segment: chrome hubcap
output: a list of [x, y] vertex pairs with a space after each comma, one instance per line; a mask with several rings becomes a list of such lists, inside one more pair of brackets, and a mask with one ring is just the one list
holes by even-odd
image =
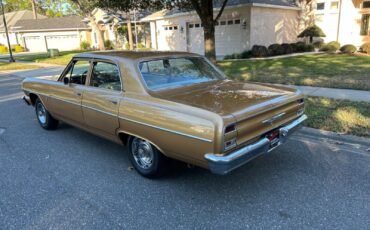
[[38, 103], [36, 109], [37, 116], [39, 121], [41, 122], [39, 123], [45, 124], [46, 120], [46, 111], [43, 105], [41, 104], [43, 103]]
[[153, 162], [154, 154], [153, 149], [150, 143], [144, 140], [137, 138], [135, 138], [132, 143], [131, 150], [132, 151], [135, 162], [143, 169], [147, 169], [152, 166]]

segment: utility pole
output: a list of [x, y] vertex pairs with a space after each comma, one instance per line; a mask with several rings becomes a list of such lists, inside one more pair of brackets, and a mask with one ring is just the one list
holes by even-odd
[[6, 21], [4, 8], [3, 1], [1, 0], [0, 1], [3, 17], [3, 23], [7, 39], [9, 54], [10, 55], [9, 62], [15, 62], [15, 59], [13, 57], [11, 46], [9, 38], [8, 30]]
[[35, 0], [31, 0], [32, 7], [33, 13], [34, 20], [35, 19], [37, 19], [37, 15], [36, 6]]

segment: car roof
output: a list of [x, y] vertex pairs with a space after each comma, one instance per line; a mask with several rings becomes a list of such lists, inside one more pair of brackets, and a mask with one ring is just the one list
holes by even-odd
[[147, 59], [176, 56], [200, 56], [200, 55], [192, 53], [187, 52], [175, 51], [98, 51], [96, 52], [91, 52], [81, 53], [74, 56], [74, 57], [79, 58], [121, 58], [135, 60]]

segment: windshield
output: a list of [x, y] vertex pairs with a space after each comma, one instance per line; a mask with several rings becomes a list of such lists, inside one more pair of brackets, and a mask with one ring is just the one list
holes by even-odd
[[160, 90], [179, 87], [202, 83], [211, 81], [224, 79], [224, 77], [211, 65], [201, 57], [184, 57], [180, 58], [166, 58], [147, 61], [142, 62], [138, 65], [140, 70], [147, 87], [151, 90]]

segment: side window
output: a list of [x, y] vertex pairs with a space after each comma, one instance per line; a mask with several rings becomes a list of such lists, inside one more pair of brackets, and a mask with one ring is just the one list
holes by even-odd
[[74, 63], [65, 76], [66, 78], [67, 76], [70, 80], [70, 83], [79, 84], [84, 85], [86, 81], [87, 76], [89, 69], [89, 61], [81, 61], [83, 60], [79, 61], [74, 62]]
[[112, 90], [121, 91], [121, 83], [119, 71], [119, 68], [114, 64], [109, 63], [105, 62], [94, 62], [93, 67], [90, 83], [91, 86]]

